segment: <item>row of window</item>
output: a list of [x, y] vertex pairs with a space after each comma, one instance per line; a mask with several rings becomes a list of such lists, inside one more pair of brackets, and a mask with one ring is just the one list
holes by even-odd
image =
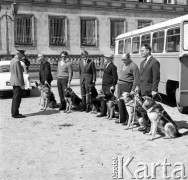
[[[17, 15], [15, 19], [15, 45], [34, 45], [34, 16], [30, 15], [25, 15], [21, 14], [23, 15]], [[67, 44], [67, 19], [66, 17], [58, 16], [49, 16], [49, 45], [54, 46], [66, 46]], [[96, 18], [81, 18], [80, 23], [81, 27], [80, 32], [81, 36], [80, 37], [81, 46], [97, 46], [97, 40], [98, 42], [97, 36], [98, 32], [97, 31], [97, 27], [98, 23]], [[110, 22], [110, 45], [113, 46], [115, 45], [115, 38], [120, 34], [124, 32], [125, 32], [125, 19], [111, 19]], [[141, 28], [146, 26], [151, 25], [151, 21], [143, 20], [138, 20], [138, 28]]]
[[[153, 54], [154, 53], [161, 53], [165, 51], [166, 52], [179, 52], [180, 50], [180, 28], [171, 28], [173, 29], [169, 29], [166, 31], [162, 30], [157, 32], [150, 33], [139, 36], [137, 36], [123, 40], [120, 40], [118, 46], [118, 54], [122, 54], [125, 52], [130, 52], [133, 54], [138, 54], [140, 51], [140, 46], [141, 48], [144, 44], [148, 44], [151, 45]], [[166, 41], [166, 46], [165, 44]], [[165, 35], [166, 32], [166, 36]], [[165, 49], [164, 47], [165, 45]]]

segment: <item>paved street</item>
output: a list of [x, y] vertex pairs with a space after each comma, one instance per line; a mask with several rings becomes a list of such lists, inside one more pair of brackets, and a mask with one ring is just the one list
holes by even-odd
[[[1, 113], [0, 126], [0, 179], [9, 180], [77, 180], [108, 180], [112, 179], [113, 167], [112, 157], [124, 157], [124, 164], [128, 158], [134, 157], [129, 166], [130, 171], [133, 173], [140, 168], [136, 166], [141, 162], [146, 164], [148, 168], [148, 174], [152, 176], [151, 167], [151, 163], [164, 163], [165, 159], [172, 165], [167, 167], [167, 175], [172, 177], [175, 163], [180, 162], [184, 164], [185, 172], [188, 176], [188, 121], [188, 115], [180, 114], [175, 107], [169, 107], [169, 100], [164, 100], [168, 102], [163, 106], [177, 123], [183, 136], [177, 139], [165, 140], [159, 134], [154, 141], [147, 141], [148, 136], [141, 133], [135, 127], [133, 132], [130, 130], [125, 130], [125, 126], [113, 123], [116, 120], [108, 120], [105, 118], [98, 118], [94, 115], [89, 113], [73, 112], [70, 114], [66, 114], [55, 109], [49, 109], [46, 111], [39, 111], [39, 99], [35, 90], [31, 93], [31, 97], [27, 97], [23, 98], [21, 103], [20, 112], [29, 116], [23, 119], [14, 119], [10, 117], [11, 101], [10, 97], [0, 99], [0, 109]], [[164, 174], [162, 166], [156, 168], [156, 179], [161, 180]], [[124, 170], [121, 177], [119, 168], [119, 176], [126, 180], [130, 179]], [[73, 86], [74, 91], [80, 95], [80, 86]], [[59, 97], [55, 85], [53, 88], [57, 101], [59, 102]], [[144, 175], [142, 171], [139, 175]], [[101, 88], [98, 84], [97, 88]], [[181, 175], [180, 171], [177, 175]]]

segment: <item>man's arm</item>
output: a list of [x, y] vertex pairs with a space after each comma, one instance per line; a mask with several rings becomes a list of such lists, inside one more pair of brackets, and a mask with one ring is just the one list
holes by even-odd
[[69, 76], [68, 81], [71, 82], [73, 74], [73, 69], [71, 61], [68, 65], [68, 70]]
[[114, 66], [112, 66], [112, 70], [113, 82], [113, 83], [114, 88], [117, 83], [118, 77], [117, 72], [117, 68], [114, 64]]
[[132, 69], [134, 78], [133, 83], [132, 90], [130, 91], [135, 91], [135, 88], [139, 86], [140, 74], [139, 70], [137, 65], [135, 65], [131, 67]]
[[23, 87], [25, 84], [24, 83], [23, 70], [23, 66], [22, 68], [21, 64], [19, 60], [18, 62], [16, 62], [15, 66], [15, 70], [20, 86], [21, 87]]
[[152, 86], [152, 91], [157, 92], [158, 92], [158, 86], [160, 79], [160, 64], [157, 60], [154, 64], [153, 62], [152, 69], [153, 79], [152, 83], [153, 81]]
[[92, 68], [93, 78], [93, 82], [96, 82], [96, 70], [94, 60], [92, 63]]
[[51, 71], [51, 66], [49, 62], [48, 62], [44, 64], [45, 77], [45, 81], [48, 81], [50, 79]]

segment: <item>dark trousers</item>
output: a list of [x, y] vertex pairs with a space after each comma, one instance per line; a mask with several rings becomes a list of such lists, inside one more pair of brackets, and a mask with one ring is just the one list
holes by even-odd
[[64, 97], [64, 91], [67, 87], [68, 82], [68, 78], [58, 78], [57, 83], [58, 90], [61, 104], [62, 108], [66, 108], [66, 103]]
[[[100, 111], [101, 109], [101, 115], [106, 115], [107, 111], [106, 99], [104, 98], [102, 98], [101, 101], [101, 106]], [[102, 84], [102, 89], [104, 93], [106, 92], [110, 92], [110, 87], [112, 87], [112, 84]]]
[[83, 109], [89, 109], [90, 107], [90, 100], [89, 87], [89, 83], [85, 81], [83, 81], [81, 85], [81, 89], [82, 103]]
[[13, 96], [12, 103], [11, 112], [12, 116], [15, 116], [19, 114], [19, 109], [21, 102], [22, 94], [22, 90], [20, 86], [13, 86]]

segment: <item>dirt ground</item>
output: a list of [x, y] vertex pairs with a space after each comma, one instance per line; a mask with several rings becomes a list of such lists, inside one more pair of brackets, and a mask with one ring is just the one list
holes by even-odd
[[[179, 138], [167, 140], [157, 134], [155, 141], [147, 141], [148, 136], [141, 133], [136, 129], [127, 131], [123, 125], [114, 123], [115, 120], [108, 120], [105, 118], [97, 118], [95, 114], [80, 112], [74, 112], [67, 114], [58, 111], [58, 109], [49, 109], [45, 111], [39, 111], [39, 98], [34, 90], [30, 97], [23, 98], [21, 103], [20, 112], [29, 116], [23, 119], [13, 119], [10, 114], [11, 104], [11, 97], [0, 99], [0, 111], [1, 115], [0, 120], [0, 179], [9, 180], [100, 180], [108, 180], [112, 179], [113, 169], [113, 157], [124, 158], [123, 164], [129, 158], [133, 158], [129, 165], [130, 171], [134, 173], [138, 168], [139, 163], [145, 163], [148, 168], [148, 175], [152, 174], [151, 169], [152, 163], [164, 163], [166, 161], [172, 165], [167, 168], [167, 175], [172, 179], [174, 166], [178, 162], [184, 164], [185, 175], [188, 176], [188, 115], [184, 115], [179, 113], [176, 108], [167, 104], [163, 104], [164, 107], [171, 116], [176, 122], [183, 136]], [[156, 179], [163, 180], [163, 167], [161, 166], [156, 169]], [[131, 179], [123, 169], [123, 174], [118, 174], [124, 179]], [[80, 86], [74, 86], [73, 88], [76, 93], [80, 94]], [[59, 98], [56, 87], [52, 88], [59, 103]], [[119, 167], [118, 173], [121, 172]], [[181, 175], [180, 171], [177, 175]]]

